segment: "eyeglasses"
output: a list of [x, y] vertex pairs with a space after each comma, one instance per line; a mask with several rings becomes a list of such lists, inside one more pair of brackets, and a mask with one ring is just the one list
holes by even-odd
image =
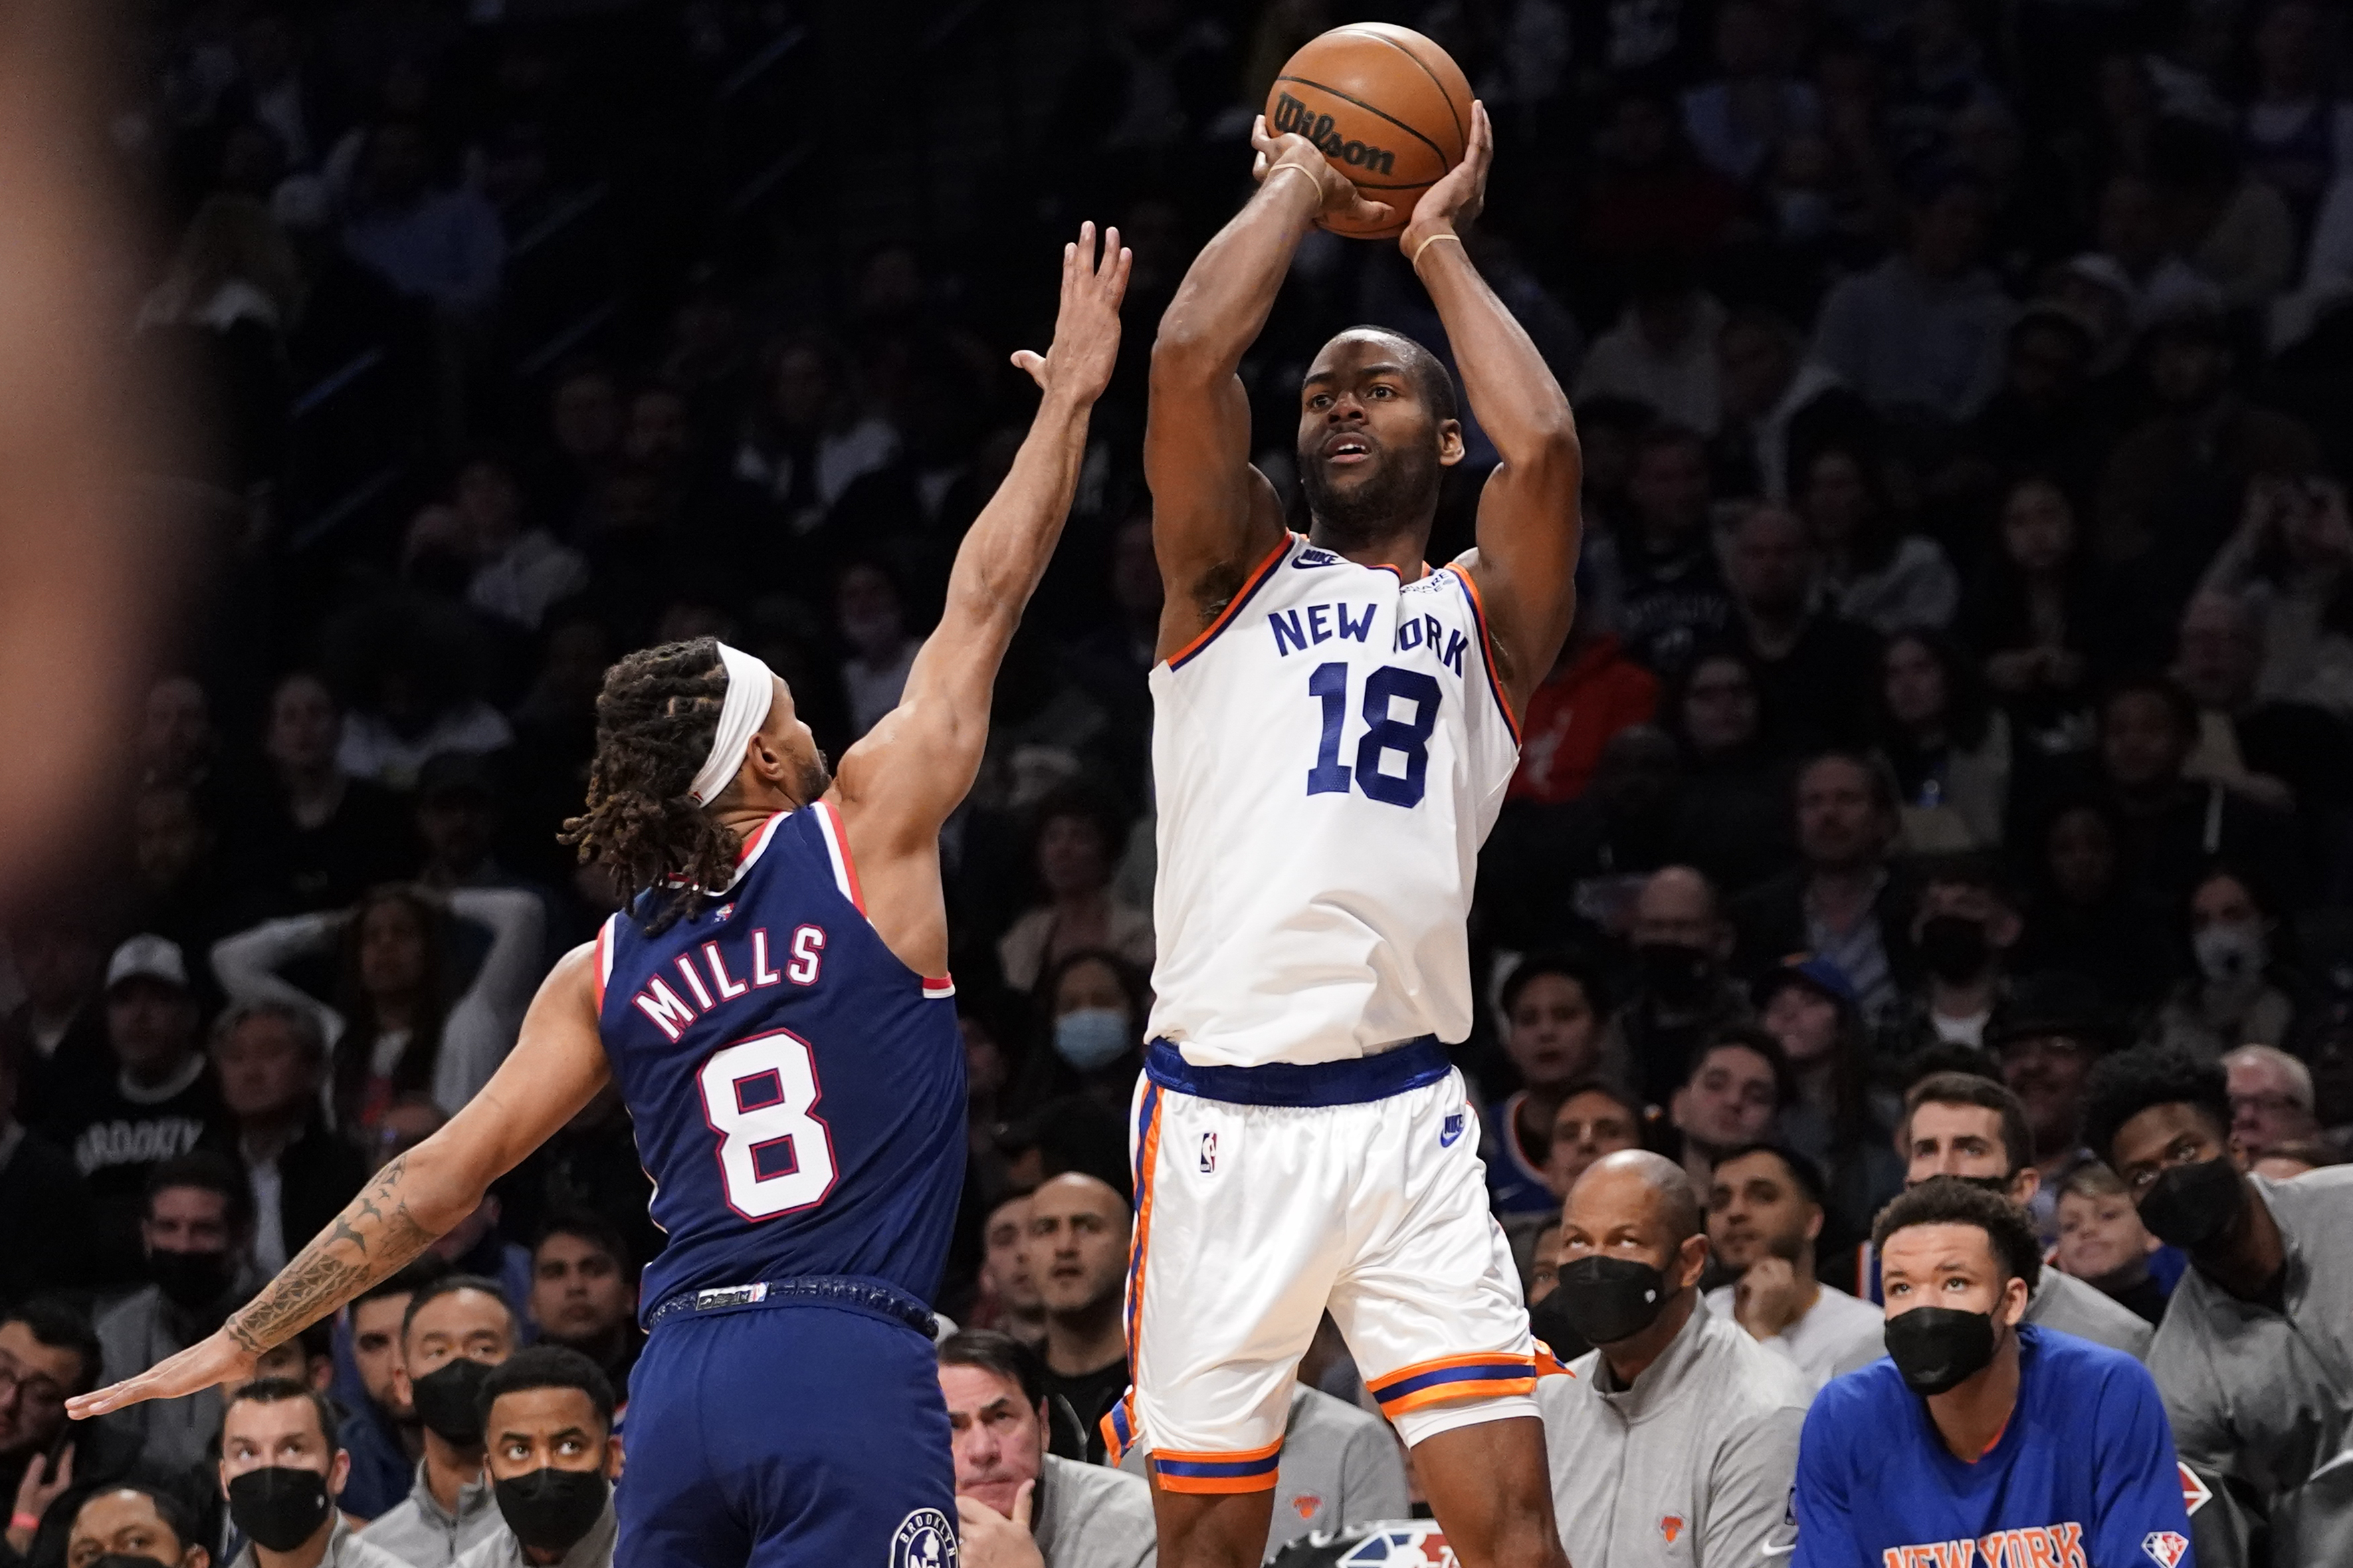
[[63, 1389], [47, 1377], [27, 1372], [6, 1352], [0, 1351], [0, 1396], [13, 1391], [17, 1393], [27, 1405], [35, 1407], [62, 1406], [67, 1396]]

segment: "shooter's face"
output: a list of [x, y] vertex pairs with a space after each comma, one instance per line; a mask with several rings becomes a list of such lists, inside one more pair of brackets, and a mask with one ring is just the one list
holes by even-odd
[[1415, 382], [1395, 339], [1375, 332], [1351, 332], [1335, 339], [1319, 354], [1303, 384], [1296, 457], [1312, 510], [1319, 521], [1347, 533], [1397, 524], [1434, 504], [1440, 469], [1460, 460], [1463, 450], [1459, 423], [1440, 418]]

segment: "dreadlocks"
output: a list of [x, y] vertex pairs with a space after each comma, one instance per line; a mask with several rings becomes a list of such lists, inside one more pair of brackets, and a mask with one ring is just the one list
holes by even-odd
[[625, 897], [641, 889], [658, 894], [646, 927], [649, 935], [666, 929], [688, 911], [701, 890], [723, 885], [740, 847], [737, 836], [695, 805], [687, 792], [717, 731], [728, 679], [715, 638], [707, 637], [633, 652], [607, 670], [597, 701], [597, 742], [584, 815], [566, 820], [559, 841], [578, 847], [581, 858], [603, 861], [617, 875]]

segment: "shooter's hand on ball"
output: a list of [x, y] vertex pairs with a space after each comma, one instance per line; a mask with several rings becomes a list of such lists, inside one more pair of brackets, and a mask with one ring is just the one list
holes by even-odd
[[1424, 192], [1398, 243], [1409, 260], [1418, 262], [1422, 247], [1442, 236], [1458, 235], [1476, 220], [1482, 208], [1487, 180], [1493, 156], [1493, 129], [1482, 102], [1473, 102], [1472, 131], [1463, 161]]
[[1316, 216], [1339, 217], [1376, 226], [1388, 221], [1390, 210], [1387, 205], [1364, 199], [1353, 182], [1331, 163], [1314, 144], [1298, 133], [1272, 134], [1262, 113], [1254, 119], [1251, 139], [1256, 153], [1252, 175], [1262, 186], [1281, 170], [1296, 170], [1312, 179], [1317, 198]]

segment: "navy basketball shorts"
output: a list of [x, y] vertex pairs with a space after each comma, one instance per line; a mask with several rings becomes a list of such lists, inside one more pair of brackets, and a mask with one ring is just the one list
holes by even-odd
[[630, 1376], [623, 1476], [617, 1488], [618, 1568], [955, 1568], [956, 1539], [951, 1435], [931, 1341], [903, 1322], [852, 1306], [797, 1301], [679, 1315], [657, 1323]]

